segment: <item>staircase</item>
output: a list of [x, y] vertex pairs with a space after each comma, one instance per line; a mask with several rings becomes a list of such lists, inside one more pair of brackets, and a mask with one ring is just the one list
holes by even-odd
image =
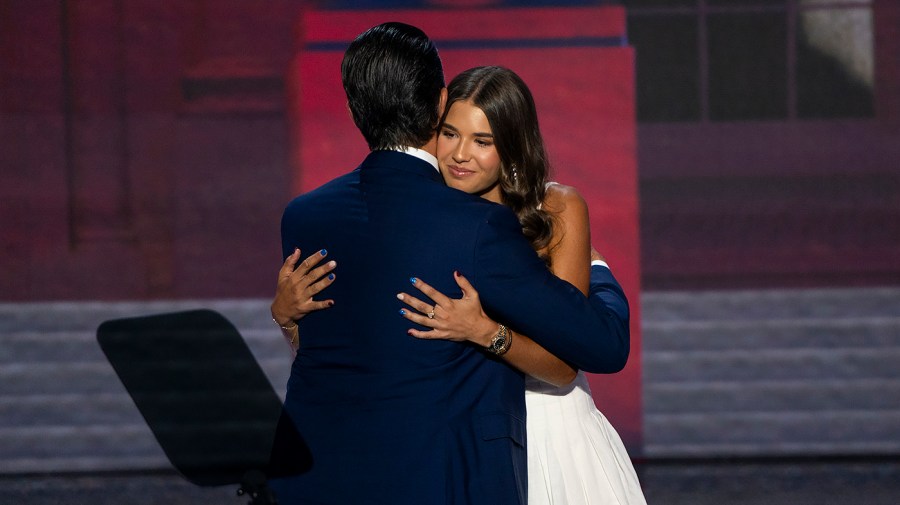
[[168, 461], [97, 344], [96, 329], [105, 320], [203, 308], [219, 311], [237, 327], [278, 393], [283, 394], [290, 368], [290, 350], [271, 320], [267, 300], [217, 301], [0, 304], [0, 474], [97, 471], [170, 468]]
[[785, 456], [810, 455], [900, 455], [900, 288], [867, 288], [754, 291], [726, 291], [646, 293], [642, 298], [645, 457]]
[[[649, 458], [822, 455], [900, 455], [900, 288], [657, 292], [643, 293], [644, 455]], [[0, 475], [39, 473], [169, 469], [169, 463], [96, 343], [96, 328], [105, 320], [209, 307], [223, 314], [238, 328], [279, 394], [283, 393], [290, 367], [290, 352], [270, 318], [267, 300], [194, 300], [173, 302], [85, 302], [0, 304]]]

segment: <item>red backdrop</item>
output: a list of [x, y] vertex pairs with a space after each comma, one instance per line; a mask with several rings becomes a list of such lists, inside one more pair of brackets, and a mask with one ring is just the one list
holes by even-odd
[[[388, 21], [406, 22], [424, 29], [438, 46], [448, 80], [462, 70], [479, 65], [501, 65], [513, 69], [529, 84], [537, 103], [543, 133], [551, 159], [553, 180], [577, 187], [590, 205], [592, 242], [605, 255], [631, 300], [632, 350], [627, 368], [617, 375], [589, 377], [597, 405], [615, 425], [633, 456], [641, 453], [641, 380], [640, 285], [633, 50], [625, 44], [625, 13], [622, 7], [528, 9], [345, 11], [305, 11], [298, 25], [299, 49], [288, 76], [292, 135], [293, 188], [296, 194], [312, 189], [360, 163], [368, 149], [349, 117], [340, 80], [340, 60], [349, 41], [369, 27]], [[315, 173], [303, 167], [316, 167]]]

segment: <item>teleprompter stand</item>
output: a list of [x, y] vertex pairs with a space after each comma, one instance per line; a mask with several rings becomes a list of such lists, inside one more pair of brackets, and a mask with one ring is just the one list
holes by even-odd
[[238, 495], [250, 497], [250, 505], [276, 505], [278, 500], [267, 485], [267, 479], [301, 473], [309, 464], [309, 452], [283, 410], [282, 403], [236, 328], [218, 312], [203, 309], [199, 310], [105, 321], [96, 331], [99, 344], [171, 463], [189, 481], [200, 486], [239, 485]]

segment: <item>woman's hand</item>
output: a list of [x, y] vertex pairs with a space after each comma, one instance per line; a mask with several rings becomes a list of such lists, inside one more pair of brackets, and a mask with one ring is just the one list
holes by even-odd
[[413, 310], [403, 308], [399, 313], [410, 321], [432, 329], [427, 331], [411, 329], [407, 333], [415, 337], [425, 339], [442, 339], [456, 341], [469, 341], [484, 347], [490, 345], [492, 339], [497, 333], [499, 324], [490, 319], [483, 311], [477, 291], [460, 273], [454, 271], [454, 278], [464, 295], [459, 299], [451, 299], [420, 279], [412, 278], [411, 283], [431, 300], [430, 304], [406, 293], [401, 293], [396, 296]]
[[336, 261], [331, 261], [320, 265], [321, 261], [326, 257], [327, 251], [323, 249], [308, 257], [295, 269], [296, 264], [300, 256], [300, 249], [295, 249], [293, 253], [287, 257], [279, 272], [275, 297], [272, 303], [271, 308], [273, 318], [281, 327], [290, 327], [293, 323], [311, 312], [330, 307], [335, 303], [332, 299], [317, 301], [312, 298], [330, 285], [336, 277], [332, 272], [336, 267]]

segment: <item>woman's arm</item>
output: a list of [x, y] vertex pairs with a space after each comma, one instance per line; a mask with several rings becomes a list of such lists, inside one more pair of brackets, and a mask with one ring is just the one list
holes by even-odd
[[[591, 245], [588, 206], [574, 188], [551, 183], [547, 190], [543, 207], [554, 219], [553, 235], [547, 252], [551, 271], [558, 277], [569, 282], [587, 296], [590, 282]], [[523, 367], [527, 366], [535, 369], [534, 373], [529, 372], [533, 377], [555, 385], [569, 384], [576, 377], [577, 369], [555, 356], [535, 342], [522, 335], [516, 335], [524, 345], [520, 352], [508, 358], [509, 363], [524, 371]], [[514, 352], [512, 346], [507, 354]]]
[[[548, 188], [543, 208], [552, 215], [554, 220], [553, 235], [547, 252], [551, 270], [555, 275], [577, 287], [583, 294], [587, 295], [589, 286], [591, 254], [589, 219], [588, 209], [584, 200], [573, 188], [552, 183]], [[517, 334], [513, 336], [514, 342], [505, 356], [510, 364], [536, 378], [557, 386], [568, 384], [576, 377], [577, 369], [557, 357], [524, 335]]]
[[554, 231], [548, 251], [551, 271], [558, 277], [569, 282], [587, 296], [590, 282], [591, 242], [588, 207], [581, 195], [572, 187], [552, 183], [548, 188], [543, 208], [554, 217]]
[[[433, 329], [429, 331], [409, 330], [411, 335], [421, 338], [440, 338], [461, 341], [469, 341], [487, 348], [498, 331], [500, 325], [485, 314], [478, 299], [478, 293], [461, 275], [454, 274], [463, 294], [463, 299], [450, 299], [420, 280], [414, 281], [415, 286], [437, 303], [433, 306], [402, 292], [398, 297], [423, 314], [434, 313], [431, 318], [407, 311], [401, 313], [404, 317]], [[554, 232], [548, 252], [552, 271], [559, 277], [571, 283], [586, 295], [589, 283], [591, 254], [589, 222], [586, 203], [574, 189], [553, 184], [548, 190], [544, 208], [554, 216]], [[552, 354], [526, 336], [515, 333], [511, 336], [512, 344], [502, 358], [516, 368], [540, 380], [558, 386], [566, 385], [575, 379], [577, 370]]]
[[[476, 289], [460, 274], [454, 271], [454, 277], [463, 294], [461, 299], [451, 299], [420, 279], [413, 279], [413, 285], [433, 301], [428, 303], [406, 293], [397, 294], [398, 298], [416, 311], [401, 308], [400, 315], [411, 321], [431, 329], [427, 331], [411, 329], [407, 333], [417, 338], [430, 339], [442, 339], [462, 342], [467, 341], [487, 348], [499, 331], [500, 325], [489, 317], [483, 310]], [[512, 345], [500, 356], [510, 364], [523, 372], [541, 380], [557, 386], [566, 385], [574, 379], [576, 371], [523, 335], [511, 331]]]

